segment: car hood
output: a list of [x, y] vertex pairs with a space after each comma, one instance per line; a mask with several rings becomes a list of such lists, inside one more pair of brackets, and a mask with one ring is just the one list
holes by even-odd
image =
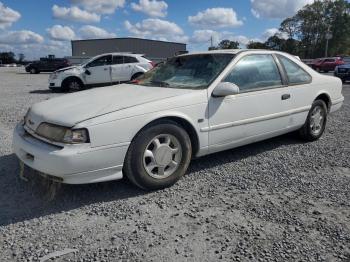
[[80, 122], [109, 113], [136, 106], [142, 105], [163, 99], [187, 94], [196, 91], [185, 89], [179, 89], [155, 87], [150, 87], [126, 84], [93, 89], [61, 96], [35, 104], [31, 109], [28, 116], [34, 124], [30, 127], [35, 130], [41, 122], [45, 122], [70, 127], [72, 127]]
[[55, 73], [58, 73], [70, 70], [79, 69], [82, 67], [80, 66], [68, 66], [70, 67], [66, 67], [55, 71]]

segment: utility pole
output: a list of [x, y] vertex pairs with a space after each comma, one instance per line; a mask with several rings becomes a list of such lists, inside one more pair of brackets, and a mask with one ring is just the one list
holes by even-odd
[[330, 27], [328, 27], [328, 30], [327, 30], [325, 38], [326, 38], [326, 44], [325, 57], [329, 57], [328, 56], [329, 40], [332, 39], [333, 36], [331, 32], [330, 31]]

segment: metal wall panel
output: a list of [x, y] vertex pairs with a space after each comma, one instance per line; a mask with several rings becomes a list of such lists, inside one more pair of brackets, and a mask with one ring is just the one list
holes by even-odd
[[186, 44], [158, 41], [142, 39], [134, 38], [115, 38], [113, 39], [102, 39], [84, 40], [80, 40], [72, 41], [72, 56], [86, 56], [90, 57], [105, 53], [114, 52], [127, 52], [144, 54], [148, 57], [156, 60], [168, 58], [180, 53], [186, 51]]

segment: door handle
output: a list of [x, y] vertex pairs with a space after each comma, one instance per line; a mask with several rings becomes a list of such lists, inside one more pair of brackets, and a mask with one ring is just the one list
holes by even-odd
[[287, 100], [291, 98], [291, 95], [289, 94], [283, 94], [281, 98], [283, 100]]
[[107, 71], [108, 69], [109, 68], [104, 68], [104, 71]]

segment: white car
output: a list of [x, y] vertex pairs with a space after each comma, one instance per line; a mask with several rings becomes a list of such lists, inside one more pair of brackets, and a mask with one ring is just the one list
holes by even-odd
[[142, 54], [113, 53], [96, 56], [82, 65], [69, 67], [58, 70], [49, 75], [49, 88], [55, 91], [82, 90], [91, 87], [112, 85], [133, 80], [153, 68], [153, 62], [147, 59]]
[[344, 98], [342, 94], [342, 82], [336, 77], [321, 75], [293, 56], [276, 51], [226, 50], [183, 55], [171, 59], [147, 73], [133, 84], [124, 84], [70, 94], [38, 103], [31, 107], [26, 115], [23, 123], [18, 124], [14, 132], [13, 145], [15, 154], [27, 165], [45, 174], [48, 178], [64, 183], [73, 184], [92, 183], [120, 179], [126, 176], [136, 185], [145, 189], [157, 189], [172, 185], [185, 174], [192, 157], [198, 157], [248, 144], [298, 130], [304, 139], [311, 141], [319, 139], [324, 132], [328, 114], [341, 108]]

